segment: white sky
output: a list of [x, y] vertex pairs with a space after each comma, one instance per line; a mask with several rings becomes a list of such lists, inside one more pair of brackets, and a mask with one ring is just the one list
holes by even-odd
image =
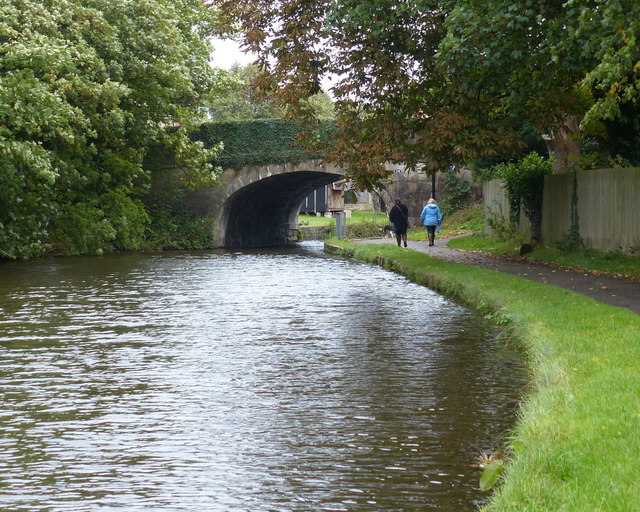
[[240, 45], [235, 41], [227, 39], [213, 39], [212, 43], [213, 47], [213, 51], [211, 60], [212, 66], [229, 70], [233, 64], [238, 63], [241, 65], [245, 65], [254, 61], [255, 57], [250, 54], [246, 54], [240, 50]]
[[[229, 39], [219, 39], [215, 38], [211, 41], [213, 48], [212, 56], [210, 61], [212, 66], [228, 70], [236, 63], [244, 66], [255, 61], [256, 59], [254, 54], [248, 54], [241, 51], [239, 43]], [[331, 77], [325, 77], [321, 82], [322, 88], [332, 97], [331, 88], [335, 82]]]

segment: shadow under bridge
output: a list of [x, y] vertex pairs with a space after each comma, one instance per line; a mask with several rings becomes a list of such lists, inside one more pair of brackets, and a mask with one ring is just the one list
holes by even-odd
[[227, 248], [237, 248], [279, 246], [297, 241], [298, 226], [297, 219], [300, 206], [309, 193], [318, 188], [344, 178], [339, 169], [327, 170], [323, 168], [322, 171], [299, 170], [266, 176], [242, 186], [228, 195], [224, 204], [219, 224], [220, 243]]

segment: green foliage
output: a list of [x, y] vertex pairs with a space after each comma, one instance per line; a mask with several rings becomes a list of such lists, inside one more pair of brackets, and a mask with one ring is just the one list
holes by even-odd
[[[540, 133], [550, 133], [569, 116], [582, 120], [582, 129], [590, 130], [601, 121], [621, 116], [620, 105], [635, 102], [638, 96], [636, 84], [639, 75], [637, 29], [633, 22], [640, 14], [639, 3], [626, 0], [615, 0], [602, 3], [577, 0], [560, 3], [550, 0], [535, 2], [528, 0], [494, 0], [480, 4], [473, 0], [457, 0], [447, 21], [447, 34], [440, 48], [442, 62], [469, 86], [502, 96], [502, 107], [513, 113], [525, 113], [535, 124]], [[493, 37], [497, 30], [501, 37]]]
[[172, 172], [165, 172], [157, 171], [153, 179], [159, 181], [151, 189], [149, 195], [145, 198], [151, 221], [149, 229], [148, 242], [149, 248], [156, 250], [184, 250], [213, 248], [213, 238], [212, 219], [198, 215], [200, 214], [184, 205], [185, 188], [181, 184], [178, 176]]
[[525, 242], [525, 237], [516, 231], [517, 226], [510, 220], [505, 219], [500, 215], [499, 215], [494, 212], [487, 212], [484, 217], [486, 224], [490, 229], [491, 233], [495, 235], [499, 241], [503, 242], [510, 245], [517, 243], [518, 247]]
[[576, 21], [568, 25], [568, 31], [565, 37], [589, 59], [582, 85], [594, 94], [595, 101], [585, 116], [585, 124], [593, 120], [613, 119], [621, 115], [620, 104], [637, 102], [639, 94], [637, 84], [640, 74], [640, 66], [638, 58], [640, 54], [639, 31], [636, 20], [640, 19], [640, 3], [627, 0], [618, 0], [595, 4], [585, 1], [573, 0], [567, 3], [567, 15], [576, 17]]
[[55, 177], [42, 151], [27, 142], [20, 143], [15, 141], [11, 143], [0, 139], [0, 258], [9, 259], [16, 258], [25, 259], [37, 256], [44, 252], [48, 235], [47, 227], [51, 218], [56, 212], [52, 187]]
[[382, 229], [385, 224], [378, 221], [372, 220], [362, 219], [357, 222], [347, 222], [347, 238], [352, 239], [356, 239], [379, 238], [382, 233]]
[[520, 209], [523, 208], [532, 225], [532, 235], [535, 240], [539, 240], [541, 235], [543, 186], [544, 186], [544, 176], [552, 172], [552, 159], [545, 159], [536, 153], [530, 153], [518, 162], [500, 164], [483, 173], [484, 178], [489, 177], [493, 179], [502, 179], [506, 190], [510, 206], [511, 221], [516, 224], [520, 217]]
[[53, 230], [53, 235], [56, 242], [54, 253], [71, 255], [86, 254], [102, 254], [105, 247], [111, 247], [116, 235], [115, 229], [104, 216], [101, 210], [91, 205], [83, 203], [77, 203], [66, 207], [62, 213], [57, 216], [56, 226]]
[[[253, 86], [260, 72], [259, 67], [254, 64], [243, 66], [236, 64], [229, 71], [229, 78], [225, 83], [225, 87], [209, 100], [208, 108], [210, 119], [215, 122], [251, 120], [256, 119], [273, 119], [286, 117], [287, 108], [277, 104], [273, 98], [266, 97], [254, 88]], [[314, 118], [332, 118], [334, 114], [332, 100], [325, 92], [321, 92], [308, 99], [314, 111]]]
[[51, 231], [54, 246], [52, 252], [65, 255], [100, 254], [117, 250], [136, 250], [144, 247], [149, 223], [149, 218], [144, 206], [139, 200], [131, 198], [123, 186], [109, 191], [103, 195], [93, 198], [86, 202], [77, 202], [60, 205], [60, 213], [56, 216]]
[[151, 144], [160, 144], [177, 155], [185, 163], [185, 181], [210, 183], [214, 176], [209, 161], [214, 153], [189, 139], [188, 132], [199, 120], [206, 95], [215, 87], [216, 77], [209, 65], [207, 35], [212, 33], [213, 10], [205, 9], [200, 0], [149, 0], [141, 3], [124, 0], [7, 0], [0, 5], [0, 167], [2, 171], [0, 257], [13, 259], [39, 256], [51, 245], [56, 252], [82, 253], [124, 248], [136, 249], [147, 223], [137, 198], [145, 192], [148, 180], [141, 163]]
[[444, 215], [447, 216], [462, 208], [467, 205], [470, 199], [471, 189], [471, 185], [468, 181], [461, 179], [455, 169], [450, 168], [445, 171], [443, 176], [444, 182], [445, 196], [440, 202], [440, 206]]
[[[270, 119], [213, 123], [202, 124], [194, 135], [196, 139], [204, 143], [207, 148], [223, 142], [224, 148], [214, 161], [215, 165], [224, 168], [239, 168], [246, 165], [261, 165], [291, 162], [298, 162], [309, 159], [320, 158], [319, 154], [304, 146], [298, 139], [304, 129], [300, 123], [288, 120]], [[318, 128], [315, 134], [321, 140], [327, 140], [334, 131], [334, 124], [328, 120], [318, 123]]]
[[267, 98], [260, 98], [252, 85], [259, 73], [259, 68], [253, 64], [242, 66], [236, 64], [229, 71], [229, 78], [225, 83], [224, 89], [210, 99], [208, 105], [209, 117], [213, 122], [234, 121], [257, 119], [278, 118], [283, 117], [287, 112], [272, 100]]
[[[500, 107], [513, 115], [530, 119], [540, 133], [550, 133], [557, 123], [568, 115], [581, 117], [584, 112], [583, 102], [575, 90], [575, 85], [585, 72], [572, 60], [582, 52], [558, 55], [556, 47], [566, 36], [563, 32], [563, 26], [573, 21], [556, 2], [547, 0], [538, 2], [527, 0], [492, 0], [488, 3], [479, 3], [473, 0], [457, 0], [446, 22], [447, 34], [440, 46], [440, 63], [461, 79], [464, 87], [500, 97]], [[498, 31], [501, 37], [494, 37]]]
[[502, 472], [503, 472], [505, 467], [503, 460], [494, 460], [485, 467], [481, 476], [479, 484], [482, 491], [487, 491], [491, 489], [498, 481]]
[[174, 208], [168, 208], [164, 210], [154, 212], [151, 227], [151, 235], [149, 239], [149, 247], [158, 250], [178, 250], [209, 249], [214, 247], [212, 224], [212, 219], [200, 216], [195, 212], [187, 208], [176, 205]]

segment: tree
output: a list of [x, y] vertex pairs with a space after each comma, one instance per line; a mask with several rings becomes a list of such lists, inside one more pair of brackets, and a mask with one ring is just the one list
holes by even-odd
[[569, 40], [585, 61], [585, 76], [580, 84], [593, 94], [595, 101], [586, 114], [584, 120], [584, 124], [598, 120], [607, 120], [625, 117], [619, 106], [637, 102], [640, 92], [638, 81], [640, 77], [640, 48], [638, 39], [640, 28], [640, 4], [634, 0], [619, 0], [603, 2], [590, 2], [583, 0], [573, 0], [567, 3], [567, 19], [577, 17], [577, 21], [569, 25]]
[[212, 121], [233, 121], [254, 119], [277, 118], [285, 116], [285, 110], [275, 104], [273, 100], [256, 95], [252, 85], [259, 73], [257, 66], [251, 64], [244, 66], [235, 63], [229, 71], [229, 78], [227, 87], [219, 94], [211, 98], [208, 106], [209, 116]]
[[149, 220], [139, 197], [146, 190], [148, 177], [142, 165], [148, 148], [159, 143], [175, 152], [191, 172], [185, 178], [193, 183], [210, 181], [214, 176], [208, 161], [210, 153], [187, 136], [200, 117], [207, 96], [216, 85], [216, 76], [209, 66], [209, 47], [205, 39], [213, 30], [213, 13], [198, 0], [151, 0], [143, 2], [124, 0], [7, 0], [0, 7], [0, 258], [25, 258], [39, 255], [48, 248], [58, 252], [79, 253], [139, 247]]
[[[265, 72], [258, 85], [282, 101], [301, 106], [296, 112], [306, 114], [302, 98], [316, 90], [323, 74], [334, 74], [340, 78], [334, 90], [339, 132], [332, 158], [348, 165], [349, 173], [360, 185], [370, 188], [385, 177], [384, 161], [401, 161], [430, 172], [445, 169], [449, 164], [490, 155], [515, 156], [522, 147], [513, 122], [529, 119], [540, 133], [562, 138], [573, 122], [615, 115], [615, 102], [635, 100], [638, 59], [634, 25], [624, 15], [639, 10], [632, 0], [615, 0], [605, 3], [582, 0], [526, 0], [481, 2], [474, 0], [429, 1], [349, 0], [306, 2], [299, 0], [216, 0], [224, 25], [244, 33], [246, 47], [259, 54]], [[601, 97], [605, 88], [612, 97]]]
[[[253, 85], [260, 73], [259, 67], [253, 63], [243, 66], [235, 63], [230, 70], [226, 88], [211, 98], [209, 105], [209, 115], [212, 121], [232, 121], [256, 119], [283, 118], [287, 116], [287, 108], [276, 104], [275, 100], [263, 96], [257, 93]], [[314, 111], [314, 116], [320, 118], [330, 118], [334, 117], [333, 101], [323, 90], [309, 98], [309, 102]]]
[[437, 50], [446, 33], [444, 22], [451, 6], [446, 3], [427, 0], [400, 2], [390, 0], [323, 2], [308, 3], [297, 0], [284, 0], [269, 3], [258, 0], [217, 1], [224, 21], [244, 32], [247, 48], [261, 55], [261, 64], [269, 73], [264, 75], [258, 85], [280, 100], [294, 105], [293, 113], [305, 115], [304, 96], [316, 90], [324, 73], [340, 77], [332, 92], [336, 98], [336, 120], [339, 132], [328, 158], [347, 166], [349, 176], [362, 188], [375, 188], [389, 175], [385, 163], [389, 161], [400, 162], [432, 173], [468, 159], [495, 154], [497, 146], [512, 152], [519, 147], [518, 138], [508, 119], [500, 112], [486, 107], [496, 103], [489, 97], [480, 105], [472, 91], [463, 90], [438, 67]]

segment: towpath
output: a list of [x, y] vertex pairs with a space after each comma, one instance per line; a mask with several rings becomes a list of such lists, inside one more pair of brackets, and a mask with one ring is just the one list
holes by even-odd
[[[640, 314], [640, 282], [620, 277], [574, 270], [531, 261], [525, 257], [519, 258], [507, 258], [492, 256], [485, 253], [470, 252], [452, 248], [446, 246], [448, 239], [436, 239], [435, 246], [429, 247], [428, 242], [408, 241], [408, 248], [425, 253], [443, 260], [486, 268], [519, 276], [534, 281], [569, 289], [591, 297], [601, 302], [615, 306], [624, 307]], [[356, 243], [384, 243], [395, 244], [395, 240], [386, 238], [359, 241]]]

